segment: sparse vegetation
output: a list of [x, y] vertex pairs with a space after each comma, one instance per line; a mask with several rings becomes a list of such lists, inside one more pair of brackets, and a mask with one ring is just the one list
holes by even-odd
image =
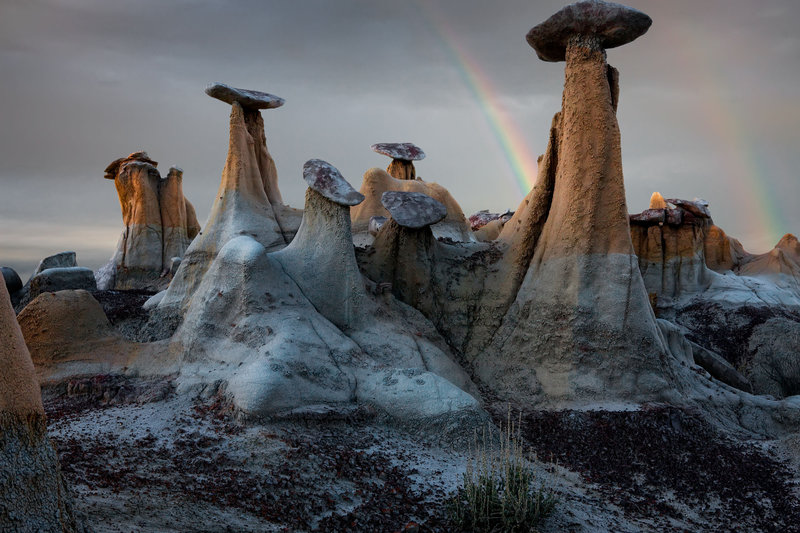
[[505, 430], [501, 432], [499, 446], [490, 446], [485, 429], [480, 440], [476, 434], [474, 448], [464, 476], [464, 483], [449, 503], [450, 518], [460, 530], [478, 533], [487, 532], [522, 533], [536, 532], [538, 524], [551, 513], [556, 503], [556, 498], [541, 485], [537, 486], [536, 476], [522, 447], [519, 426], [512, 423], [509, 415]]

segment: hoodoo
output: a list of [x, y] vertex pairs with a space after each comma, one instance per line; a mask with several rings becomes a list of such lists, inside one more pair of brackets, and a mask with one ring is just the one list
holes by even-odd
[[105, 169], [105, 179], [114, 180], [121, 205], [124, 229], [117, 246], [117, 250], [109, 263], [98, 272], [98, 286], [102, 289], [153, 289], [166, 287], [173, 258], [181, 258], [192, 240], [200, 230], [192, 204], [184, 197], [182, 189], [182, 170], [172, 166], [167, 177], [162, 179], [157, 167], [158, 163], [150, 158], [146, 152], [140, 151], [114, 161]]
[[412, 180], [416, 179], [416, 173], [413, 161], [423, 160], [426, 155], [420, 148], [412, 143], [378, 143], [371, 146], [373, 151], [392, 158], [392, 161], [386, 171], [395, 178], [403, 180]]
[[204, 229], [187, 250], [184, 258], [167, 293], [161, 302], [161, 307], [174, 310], [184, 306], [218, 253], [228, 241], [242, 234], [255, 238], [268, 251], [280, 250], [291, 241], [299, 226], [303, 212], [284, 205], [281, 197], [275, 164], [267, 148], [263, 119], [260, 110], [281, 107], [284, 102], [282, 98], [263, 92], [230, 87], [216, 82], [205, 89], [208, 95], [231, 105], [228, 153], [219, 188]]
[[639, 272], [630, 237], [622, 171], [619, 128], [617, 122], [618, 72], [606, 63], [605, 49], [627, 43], [644, 33], [650, 25], [649, 17], [633, 9], [599, 0], [574, 3], [530, 31], [527, 40], [544, 61], [567, 61], [561, 113], [554, 120], [548, 152], [540, 167], [540, 182], [503, 230], [507, 237], [521, 227], [528, 231], [526, 255], [533, 253], [517, 295], [490, 343], [476, 358], [477, 373], [507, 398], [560, 401], [612, 398], [656, 398], [668, 388], [668, 368], [663, 361], [666, 352]]

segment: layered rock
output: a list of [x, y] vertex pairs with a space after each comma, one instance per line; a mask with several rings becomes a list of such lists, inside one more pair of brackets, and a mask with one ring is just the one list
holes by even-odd
[[[618, 91], [616, 70], [606, 64], [605, 46], [622, 44], [646, 32], [650, 19], [636, 11], [615, 4], [580, 2], [563, 10], [528, 34], [528, 41], [546, 61], [566, 58], [566, 78], [561, 112], [554, 121], [555, 142], [548, 148], [551, 158], [539, 173], [553, 174], [552, 193], [547, 179], [525, 200], [507, 225], [507, 235], [526, 233], [527, 241], [533, 246], [531, 259], [516, 297], [491, 341], [475, 358], [476, 373], [503, 396], [517, 400], [543, 398], [558, 402], [622, 398], [657, 398], [669, 392], [668, 352], [657, 326], [639, 271], [630, 237], [623, 182], [619, 130], [616, 118]], [[532, 248], [517, 252], [517, 264], [524, 264]]]
[[364, 202], [352, 208], [351, 213], [352, 225], [354, 234], [368, 234], [369, 222], [372, 217], [389, 217], [389, 213], [381, 203], [382, 195], [388, 191], [414, 192], [423, 194], [436, 200], [445, 206], [447, 210], [447, 216], [440, 222], [432, 226], [433, 234], [438, 238], [445, 238], [461, 242], [474, 242], [475, 240], [467, 220], [460, 206], [448, 191], [438, 184], [408, 179], [398, 179], [383, 170], [373, 168], [364, 173], [362, 185], [359, 192], [365, 196]]
[[219, 83], [207, 87], [206, 92], [211, 96], [231, 104], [228, 152], [219, 188], [204, 229], [188, 248], [167, 293], [159, 304], [160, 309], [176, 312], [183, 309], [216, 256], [229, 240], [244, 234], [255, 239], [269, 251], [281, 249], [291, 241], [299, 226], [303, 212], [283, 205], [277, 182], [277, 173], [274, 162], [267, 148], [263, 119], [259, 110], [280, 107], [284, 100], [266, 93], [233, 88]]
[[5, 284], [0, 287], [0, 404], [0, 528], [4, 531], [33, 532], [71, 532], [79, 530], [62, 476], [55, 451], [47, 436], [45, 415], [32, 361], [16, 320]]
[[117, 159], [105, 169], [105, 178], [114, 180], [120, 201], [125, 228], [117, 245], [117, 249], [109, 264], [97, 272], [98, 284], [103, 289], [157, 289], [166, 287], [173, 259], [182, 257], [189, 243], [199, 233], [199, 226], [193, 206], [184, 196], [182, 190], [182, 171], [176, 167], [171, 168], [167, 177], [162, 179], [155, 162], [144, 152], [135, 152], [124, 158]]

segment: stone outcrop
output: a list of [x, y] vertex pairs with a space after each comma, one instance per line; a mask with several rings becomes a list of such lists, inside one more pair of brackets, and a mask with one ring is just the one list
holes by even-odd
[[358, 404], [371, 404], [394, 419], [407, 420], [479, 416], [478, 391], [450, 354], [446, 343], [417, 311], [366, 288], [372, 285], [360, 274], [353, 250], [349, 207], [361, 198], [332, 165], [313, 159], [304, 165], [304, 177], [309, 186], [303, 220], [296, 236], [288, 247], [273, 253], [249, 234], [233, 237], [219, 251], [188, 303], [184, 320], [173, 340], [183, 346], [180, 387], [221, 382], [240, 410], [252, 416], [280, 416], [322, 403], [339, 410]]
[[[492, 339], [474, 359], [477, 374], [505, 397], [518, 400], [544, 397], [552, 401], [612, 398], [656, 398], [669, 392], [670, 369], [666, 360], [668, 352], [657, 326], [638, 269], [630, 237], [623, 182], [619, 130], [616, 118], [618, 91], [616, 70], [606, 63], [605, 47], [621, 45], [646, 31], [650, 20], [642, 21], [639, 12], [613, 4], [582, 2], [569, 6], [528, 34], [528, 40], [543, 60], [566, 60], [566, 76], [561, 113], [555, 117], [548, 152], [540, 165], [539, 182], [503, 230], [508, 239], [525, 232], [529, 246], [515, 261], [525, 263], [532, 250], [531, 259], [514, 301]], [[620, 41], [609, 37], [618, 33]]]
[[204, 229], [188, 248], [168, 290], [158, 307], [175, 311], [184, 307], [219, 251], [232, 239], [241, 235], [251, 236], [268, 250], [273, 251], [283, 248], [293, 239], [301, 221], [302, 211], [283, 205], [275, 164], [267, 148], [263, 118], [259, 110], [275, 108], [283, 105], [283, 100], [267, 93], [234, 88], [218, 83], [209, 86], [205, 91], [211, 96], [231, 104], [228, 153], [219, 188]]
[[38, 384], [31, 359], [12, 308], [4, 283], [0, 288], [0, 404], [0, 530], [20, 532], [71, 532], [79, 530], [62, 476], [55, 451], [47, 435], [45, 416]]
[[119, 240], [116, 251], [110, 262], [97, 273], [98, 285], [103, 289], [159, 289], [167, 286], [173, 258], [181, 258], [189, 244], [199, 231], [199, 226], [193, 206], [184, 196], [182, 190], [182, 170], [173, 166], [166, 177], [162, 179], [155, 162], [144, 152], [134, 152], [127, 157], [115, 160], [105, 169], [105, 178], [114, 180], [120, 201], [125, 228]]
[[475, 240], [467, 220], [460, 206], [448, 191], [440, 185], [419, 180], [397, 179], [386, 172], [376, 168], [368, 170], [364, 175], [362, 185], [359, 192], [365, 196], [365, 201], [351, 209], [351, 217], [354, 234], [368, 234], [370, 218], [377, 216], [389, 218], [389, 213], [380, 202], [384, 193], [388, 191], [414, 192], [423, 194], [436, 200], [445, 206], [447, 210], [447, 216], [440, 222], [432, 226], [433, 234], [438, 238], [445, 238], [460, 242], [474, 242]]
[[417, 179], [416, 172], [413, 162], [424, 159], [426, 155], [421, 149], [412, 143], [379, 143], [371, 146], [373, 151], [392, 158], [392, 161], [387, 168], [387, 172], [396, 179], [405, 180], [413, 180]]

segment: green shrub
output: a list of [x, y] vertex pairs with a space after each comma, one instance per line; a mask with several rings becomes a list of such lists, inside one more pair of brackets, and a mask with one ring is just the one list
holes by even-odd
[[535, 475], [522, 448], [518, 423], [516, 432], [509, 418], [505, 432], [501, 432], [499, 446], [489, 446], [485, 429], [480, 443], [476, 432], [475, 444], [468, 462], [463, 484], [449, 503], [450, 518], [460, 530], [478, 533], [528, 533], [537, 531], [537, 525], [551, 513], [556, 503], [556, 497], [542, 486], [536, 486]]

